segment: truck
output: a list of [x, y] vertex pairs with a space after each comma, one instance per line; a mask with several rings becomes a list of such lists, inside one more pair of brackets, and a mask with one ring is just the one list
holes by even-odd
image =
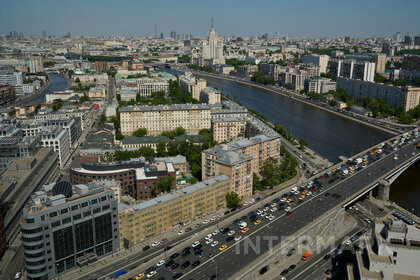
[[359, 158], [355, 159], [354, 163], [355, 161], [355, 164], [359, 164], [363, 162], [363, 159], [362, 158]]

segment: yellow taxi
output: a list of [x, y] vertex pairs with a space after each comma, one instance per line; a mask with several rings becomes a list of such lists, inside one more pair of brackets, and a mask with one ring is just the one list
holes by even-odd
[[304, 195], [306, 195], [308, 191], [309, 190], [305, 190], [301, 193]]
[[294, 200], [290, 198], [287, 200], [286, 199], [286, 203], [290, 203]]
[[240, 231], [244, 234], [250, 230], [248, 229], [250, 228], [246, 227]]
[[224, 251], [227, 247], [227, 245], [222, 245], [219, 249], [219, 251]]
[[385, 154], [381, 154], [382, 159], [384, 156], [385, 158]]
[[387, 145], [391, 146], [393, 144], [389, 141], [388, 140]]
[[261, 222], [261, 220], [258, 220], [254, 222], [254, 225], [259, 225]]
[[349, 175], [353, 175], [354, 173], [355, 172], [351, 171], [350, 170]]
[[335, 167], [334, 169], [331, 170], [332, 173], [335, 173], [336, 171]]
[[305, 197], [305, 195], [301, 195], [299, 198], [299, 200], [303, 200]]
[[144, 276], [144, 273], [142, 273], [138, 274], [135, 278], [136, 280], [140, 280], [140, 279], [144, 278], [145, 274]]
[[364, 165], [365, 163], [367, 166], [368, 162], [369, 161], [364, 161]]

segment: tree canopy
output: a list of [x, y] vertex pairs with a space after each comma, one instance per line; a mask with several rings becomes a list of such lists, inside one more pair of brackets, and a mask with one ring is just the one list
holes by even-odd
[[226, 203], [228, 208], [237, 208], [239, 205], [241, 201], [241, 200], [237, 193], [233, 191], [228, 193], [227, 193], [225, 197], [226, 199]]

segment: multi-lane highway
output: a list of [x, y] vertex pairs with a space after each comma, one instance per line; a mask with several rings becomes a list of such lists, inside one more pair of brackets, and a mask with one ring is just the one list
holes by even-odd
[[[260, 225], [254, 225], [248, 217], [244, 217], [250, 230], [243, 234], [235, 223], [229, 226], [229, 230], [235, 230], [235, 236], [242, 236], [241, 240], [226, 241], [228, 234], [218, 233], [211, 238], [215, 241], [219, 241], [217, 245], [213, 247], [204, 240], [199, 240], [206, 255], [200, 259], [194, 255], [194, 250], [183, 258], [182, 253], [174, 260], [179, 266], [165, 268], [165, 264], [158, 268], [155, 264], [149, 271], [156, 270], [156, 275], [152, 278], [172, 279], [177, 276], [181, 279], [207, 279], [216, 278], [216, 269], [218, 279], [226, 279], [261, 255], [266, 253], [270, 248], [269, 243], [275, 246], [281, 242], [281, 237], [292, 235], [318, 217], [339, 205], [343, 205], [350, 196], [357, 193], [376, 181], [380, 177], [410, 158], [419, 152], [415, 145], [420, 141], [416, 138], [410, 143], [406, 142], [395, 151], [392, 147], [386, 145], [383, 149], [383, 158], [379, 153], [367, 154], [369, 164], [364, 168], [357, 166], [354, 175], [342, 175], [340, 171], [318, 178], [313, 185], [317, 190], [311, 195], [306, 195], [302, 201], [297, 198], [302, 194], [290, 194], [287, 198], [293, 199], [292, 203], [279, 206], [279, 201], [274, 209], [269, 204], [267, 214], [272, 214], [276, 217], [272, 221], [259, 215], [255, 216], [262, 221]], [[245, 250], [244, 242], [246, 238], [248, 243], [255, 244], [259, 243], [258, 250]], [[283, 207], [292, 207], [291, 214], [287, 215]], [[195, 267], [190, 266], [199, 259], [200, 264]], [[226, 249], [222, 251], [218, 248], [222, 245], [227, 245]], [[348, 168], [353, 164], [342, 165], [341, 169]], [[187, 242], [184, 247], [192, 247]], [[274, 239], [266, 239], [270, 236], [274, 236]], [[148, 274], [142, 270], [137, 272]], [[169, 257], [164, 260], [169, 262]], [[303, 190], [308, 188], [303, 186]], [[185, 268], [181, 268], [184, 263]], [[213, 257], [208, 258], [209, 254]]]

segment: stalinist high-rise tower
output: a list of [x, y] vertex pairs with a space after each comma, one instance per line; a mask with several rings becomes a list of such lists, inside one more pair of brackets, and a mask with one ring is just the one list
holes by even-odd
[[195, 59], [196, 64], [203, 66], [209, 66], [221, 64], [225, 64], [225, 59], [223, 55], [223, 42], [222, 38], [218, 37], [215, 30], [213, 23], [213, 18], [210, 30], [210, 32], [208, 35], [207, 40], [202, 41], [201, 50], [201, 56], [197, 59]]

